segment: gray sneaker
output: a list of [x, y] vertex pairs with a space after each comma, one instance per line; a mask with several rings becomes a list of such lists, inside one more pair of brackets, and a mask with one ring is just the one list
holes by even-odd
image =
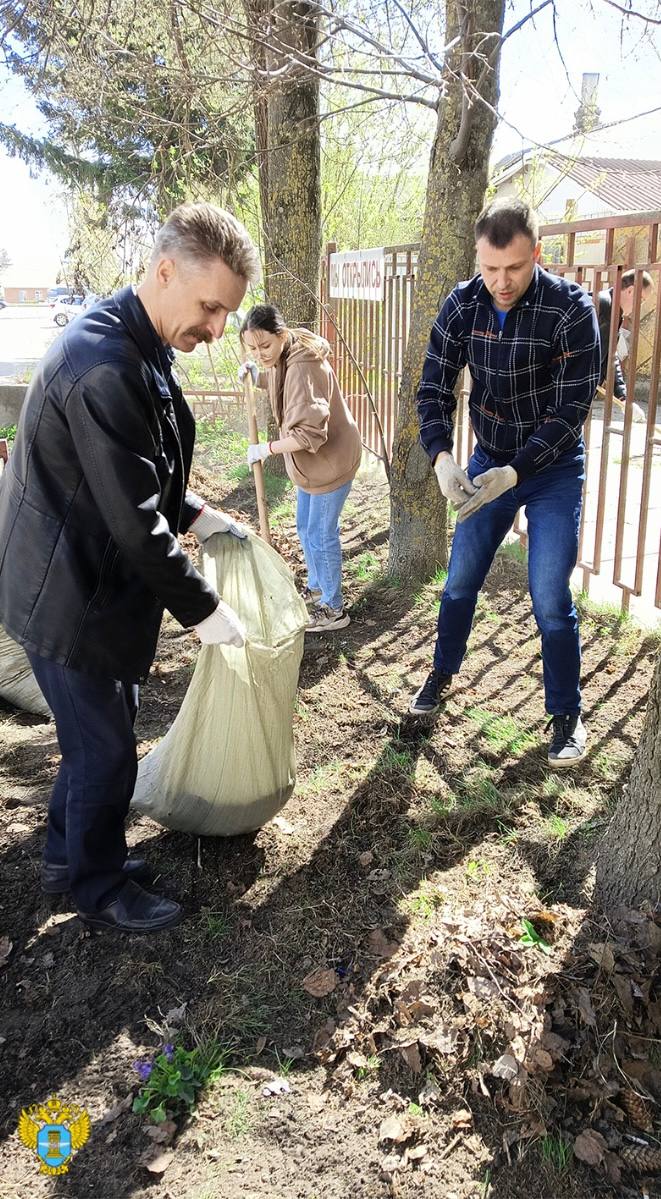
[[549, 765], [555, 768], [564, 768], [576, 766], [586, 757], [587, 732], [581, 720], [580, 714], [576, 714], [554, 715], [549, 722], [547, 728], [553, 728], [553, 733], [548, 752], [548, 759]]
[[310, 606], [318, 604], [322, 594], [321, 589], [311, 588], [307, 586], [303, 589], [302, 596], [306, 605]]
[[336, 609], [324, 604], [318, 604], [311, 615], [310, 621], [306, 628], [305, 632], [327, 632], [342, 629], [350, 623], [350, 616], [343, 607]]

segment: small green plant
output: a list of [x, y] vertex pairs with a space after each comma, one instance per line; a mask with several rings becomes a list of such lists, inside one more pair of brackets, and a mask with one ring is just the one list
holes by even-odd
[[523, 932], [519, 939], [521, 944], [525, 946], [535, 946], [549, 956], [552, 952], [552, 948], [539, 934], [532, 923], [525, 918], [521, 918], [521, 923], [523, 928]]
[[566, 1171], [570, 1164], [573, 1154], [573, 1147], [561, 1137], [557, 1137], [547, 1134], [540, 1141], [540, 1151], [544, 1162], [550, 1165], [560, 1173]]
[[[380, 757], [378, 765], [380, 771], [398, 771], [409, 776], [414, 766], [413, 752], [405, 745], [400, 748], [390, 742], [385, 747]], [[401, 681], [398, 676], [397, 683]]]
[[216, 939], [224, 939], [228, 936], [230, 929], [230, 920], [226, 912], [220, 911], [214, 911], [203, 907], [201, 915], [203, 926], [207, 935], [211, 938]]
[[250, 1109], [250, 1094], [244, 1090], [237, 1090], [233, 1097], [233, 1103], [225, 1121], [225, 1127], [228, 1134], [231, 1138], [236, 1139], [246, 1135], [250, 1129], [252, 1121], [252, 1115]]
[[568, 835], [570, 830], [568, 822], [557, 815], [553, 814], [546, 819], [545, 824], [549, 837], [555, 840], [561, 841], [565, 840]]
[[359, 1066], [357, 1070], [357, 1077], [359, 1081], [365, 1081], [372, 1077], [381, 1068], [381, 1060], [377, 1054], [373, 1054], [368, 1057], [364, 1065]]
[[160, 1123], [184, 1110], [190, 1111], [194, 1108], [198, 1094], [204, 1086], [217, 1080], [224, 1072], [228, 1050], [216, 1042], [209, 1042], [188, 1050], [181, 1045], [165, 1044], [155, 1058], [135, 1061], [133, 1067], [143, 1084], [133, 1103], [132, 1109], [134, 1113], [146, 1116], [154, 1123]]
[[491, 869], [488, 863], [482, 859], [472, 859], [467, 862], [465, 870], [467, 878], [471, 881], [477, 881], [485, 877], [489, 874]]
[[414, 1102], [410, 1102], [408, 1108], [408, 1114], [415, 1117], [424, 1117], [425, 1113], [423, 1108], [418, 1104]]
[[417, 826], [408, 829], [408, 840], [410, 849], [415, 855], [426, 853], [430, 848], [432, 844], [432, 834], [430, 830]]
[[5, 439], [11, 442], [15, 440], [17, 430], [17, 426], [14, 424], [0, 427], [0, 438]]

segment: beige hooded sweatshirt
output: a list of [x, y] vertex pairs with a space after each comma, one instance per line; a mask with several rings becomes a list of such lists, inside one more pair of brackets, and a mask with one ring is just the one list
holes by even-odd
[[322, 338], [317, 339], [324, 355], [321, 359], [315, 352], [298, 341], [297, 330], [292, 330], [292, 342], [284, 351], [276, 366], [259, 374], [258, 386], [267, 390], [271, 407], [282, 439], [291, 436], [300, 442], [300, 450], [283, 455], [288, 476], [299, 487], [312, 495], [334, 491], [353, 479], [360, 465], [362, 450], [360, 434], [342, 394], [335, 374], [327, 359], [330, 352], [329, 344]]

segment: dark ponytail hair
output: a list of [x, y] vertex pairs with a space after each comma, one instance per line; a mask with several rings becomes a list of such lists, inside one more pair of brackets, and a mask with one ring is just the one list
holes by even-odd
[[287, 332], [287, 327], [281, 312], [275, 305], [263, 303], [254, 306], [248, 311], [241, 325], [239, 333], [242, 341], [244, 333], [250, 330], [261, 330], [270, 334], [278, 335]]
[[275, 305], [263, 303], [254, 306], [248, 311], [241, 325], [239, 332], [241, 343], [245, 333], [252, 330], [260, 330], [273, 335], [289, 334], [290, 339], [310, 350], [319, 358], [323, 359], [328, 353], [328, 344], [324, 339], [304, 328], [289, 329], [280, 310]]

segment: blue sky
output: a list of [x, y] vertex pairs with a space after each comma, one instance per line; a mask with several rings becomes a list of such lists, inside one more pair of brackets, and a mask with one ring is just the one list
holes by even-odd
[[[659, 48], [634, 20], [621, 39], [621, 16], [601, 0], [557, 0], [559, 43], [569, 78], [569, 82], [554, 43], [550, 8], [543, 11], [505, 43], [501, 67], [501, 122], [495, 135], [494, 156], [495, 160], [534, 141], [545, 143], [571, 131], [583, 71], [600, 73], [598, 100], [602, 122], [619, 121], [661, 103]], [[0, 246], [6, 247], [25, 283], [52, 283], [67, 242], [66, 216], [58, 184], [44, 176], [33, 178], [27, 166], [0, 151]], [[600, 133], [589, 152], [618, 157], [661, 158], [661, 112]], [[18, 81], [0, 73], [0, 108], [4, 121], [38, 133], [39, 115]], [[508, 6], [505, 29], [530, 10], [529, 0], [516, 0]]]

